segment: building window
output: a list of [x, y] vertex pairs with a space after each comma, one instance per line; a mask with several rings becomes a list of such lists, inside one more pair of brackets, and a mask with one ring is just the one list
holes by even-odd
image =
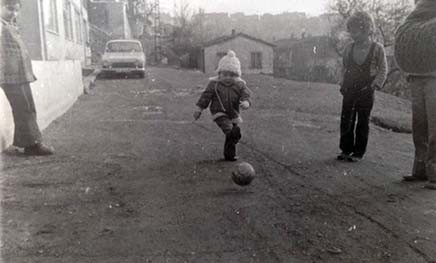
[[86, 19], [83, 19], [83, 25], [82, 23], [84, 32], [83, 34], [84, 38], [84, 43], [87, 44], [88, 44], [89, 40], [89, 38], [88, 31], [89, 33], [88, 23]]
[[84, 43], [83, 42], [83, 33], [81, 19], [81, 15], [79, 10], [75, 9], [75, 28], [76, 42], [80, 44]]
[[73, 40], [73, 32], [72, 19], [71, 6], [71, 2], [68, 0], [64, 0], [63, 13], [64, 22], [65, 34], [65, 38], [68, 40]]
[[260, 52], [252, 52], [251, 55], [251, 68], [254, 69], [262, 69], [262, 53]]
[[55, 33], [59, 33], [58, 15], [57, 8], [57, 1], [55, 0], [49, 0], [44, 2], [45, 16], [45, 23], [47, 30], [48, 30]]

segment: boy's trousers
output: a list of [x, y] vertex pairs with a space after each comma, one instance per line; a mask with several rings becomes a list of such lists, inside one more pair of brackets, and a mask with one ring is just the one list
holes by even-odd
[[374, 91], [369, 88], [361, 92], [349, 93], [344, 94], [342, 108], [340, 130], [341, 134], [340, 139], [340, 149], [347, 154], [353, 153], [358, 156], [362, 156], [365, 154], [367, 146], [369, 134], [369, 126], [370, 116], [374, 102]]
[[428, 180], [436, 182], [436, 77], [417, 77], [413, 76], [409, 78], [409, 83], [412, 93], [413, 132], [413, 138], [415, 149], [415, 154], [413, 170], [413, 176], [421, 178], [428, 178]]
[[227, 158], [231, 159], [235, 157], [236, 153], [236, 145], [239, 141], [241, 139], [241, 135], [240, 128], [234, 123], [232, 121], [229, 117], [225, 116], [221, 116], [215, 120], [216, 123], [221, 129], [226, 136], [224, 147], [224, 154], [225, 158]]
[[19, 147], [26, 147], [31, 146], [42, 141], [41, 133], [37, 121], [36, 111], [34, 101], [29, 83], [23, 83], [21, 84], [3, 84], [2, 87], [11, 107], [15, 126], [13, 145]]

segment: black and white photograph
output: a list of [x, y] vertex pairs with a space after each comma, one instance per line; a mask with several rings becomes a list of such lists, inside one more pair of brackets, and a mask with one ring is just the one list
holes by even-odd
[[18, 0], [0, 0], [0, 263], [436, 263], [436, 0]]

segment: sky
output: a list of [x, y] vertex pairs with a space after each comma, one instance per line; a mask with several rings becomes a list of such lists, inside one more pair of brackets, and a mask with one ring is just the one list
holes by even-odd
[[161, 0], [161, 11], [174, 13], [174, 6], [179, 6], [183, 3], [187, 3], [193, 9], [203, 8], [207, 13], [212, 12], [225, 12], [229, 13], [242, 12], [246, 14], [262, 14], [267, 13], [276, 14], [286, 12], [304, 12], [310, 15], [318, 15], [326, 11], [328, 0]]

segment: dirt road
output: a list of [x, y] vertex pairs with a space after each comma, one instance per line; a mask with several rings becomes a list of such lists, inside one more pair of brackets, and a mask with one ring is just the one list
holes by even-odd
[[[223, 136], [206, 113], [196, 124], [192, 122], [192, 110], [201, 90], [197, 85], [206, 85], [207, 79], [200, 73], [167, 69], [151, 68], [147, 79], [100, 79], [90, 95], [83, 96], [69, 112], [51, 125], [44, 133], [47, 142], [56, 148], [57, 154], [52, 157], [30, 158], [19, 155], [2, 155], [1, 190], [2, 225], [1, 248], [3, 262], [85, 263], [182, 262], [416, 262], [436, 262], [436, 193], [422, 189], [422, 184], [405, 184], [400, 182], [401, 176], [409, 173], [413, 155], [413, 147], [410, 134], [397, 134], [372, 125], [368, 155], [364, 161], [354, 164], [338, 162], [333, 159], [337, 155], [340, 99], [337, 87], [320, 84], [300, 83], [263, 76], [246, 76], [254, 95], [253, 108], [244, 113], [243, 138], [239, 148], [240, 160], [251, 162], [257, 171], [257, 177], [250, 187], [241, 188], [231, 183], [230, 174], [235, 164], [221, 161]], [[378, 93], [378, 111], [391, 110], [408, 112], [408, 104]]]

